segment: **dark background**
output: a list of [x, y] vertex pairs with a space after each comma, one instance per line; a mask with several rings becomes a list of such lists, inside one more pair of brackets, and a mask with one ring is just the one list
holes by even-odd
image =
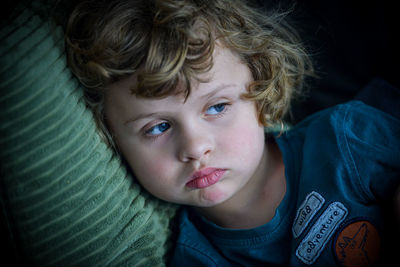
[[398, 35], [400, 34], [398, 18], [398, 14], [396, 14], [395, 1], [381, 1], [309, 0], [299, 1], [277, 0], [270, 1], [258, 0], [259, 4], [265, 8], [281, 6], [282, 10], [294, 5], [294, 10], [289, 16], [289, 20], [300, 33], [300, 37], [310, 53], [319, 79], [311, 79], [309, 88], [308, 97], [303, 101], [295, 104], [293, 110], [293, 122], [297, 122], [313, 112], [353, 99], [370, 80], [377, 77], [384, 79], [396, 87], [400, 88], [399, 47]]

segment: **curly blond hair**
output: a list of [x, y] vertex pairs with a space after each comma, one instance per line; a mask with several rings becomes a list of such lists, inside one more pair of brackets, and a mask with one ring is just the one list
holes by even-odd
[[[302, 89], [305, 77], [313, 73], [312, 64], [296, 33], [284, 20], [286, 13], [274, 12], [267, 14], [243, 1], [235, 0], [88, 0], [80, 3], [71, 14], [66, 30], [66, 49], [70, 68], [86, 87], [87, 102], [94, 112], [99, 127], [111, 142], [103, 114], [103, 93], [108, 85], [133, 74], [137, 75], [138, 82], [136, 86], [131, 88], [133, 94], [145, 97], [162, 97], [175, 94], [189, 95], [191, 88], [190, 81], [197, 78], [200, 73], [206, 72], [213, 66], [212, 55], [217, 40], [237, 54], [249, 68], [254, 80], [243, 97], [256, 102], [259, 112], [259, 122], [267, 126], [280, 122], [289, 109], [291, 100]], [[177, 92], [178, 84], [185, 84], [183, 91]]]

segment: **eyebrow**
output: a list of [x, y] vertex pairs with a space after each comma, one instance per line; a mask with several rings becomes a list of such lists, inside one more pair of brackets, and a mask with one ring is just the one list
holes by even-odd
[[235, 84], [221, 84], [217, 86], [213, 89], [213, 90], [206, 94], [200, 97], [200, 98], [205, 99], [211, 98], [213, 96], [222, 90], [227, 89], [225, 88], [236, 87], [239, 85]]
[[[223, 84], [216, 86], [213, 90], [204, 95], [199, 97], [199, 98], [204, 99], [208, 99], [210, 98], [222, 90], [232, 87], [236, 87], [239, 85], [235, 84]], [[154, 112], [152, 113], [141, 113], [134, 117], [135, 118], [128, 119], [128, 120], [124, 122], [124, 125], [146, 118], [155, 116], [161, 113], [159, 112]]]
[[158, 114], [160, 114], [156, 112], [154, 113], [143, 113], [139, 114], [133, 118], [131, 118], [124, 122], [124, 125], [128, 125], [126, 124], [131, 123], [139, 120], [142, 119], [154, 116]]

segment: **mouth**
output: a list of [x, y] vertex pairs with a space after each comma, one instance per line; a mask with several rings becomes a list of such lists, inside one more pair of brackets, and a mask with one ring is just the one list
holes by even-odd
[[226, 171], [225, 169], [213, 168], [207, 168], [194, 172], [190, 178], [190, 179], [186, 184], [187, 187], [194, 189], [199, 189], [208, 187], [218, 182], [223, 176]]

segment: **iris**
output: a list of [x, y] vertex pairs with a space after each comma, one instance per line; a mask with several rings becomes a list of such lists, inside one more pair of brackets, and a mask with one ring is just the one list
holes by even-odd
[[214, 105], [207, 109], [206, 113], [208, 114], [206, 115], [216, 115], [224, 111], [227, 104], [225, 103], [219, 103], [221, 104]]
[[170, 124], [166, 122], [165, 122], [158, 124], [149, 129], [146, 133], [153, 136], [162, 134], [163, 133], [170, 128]]

